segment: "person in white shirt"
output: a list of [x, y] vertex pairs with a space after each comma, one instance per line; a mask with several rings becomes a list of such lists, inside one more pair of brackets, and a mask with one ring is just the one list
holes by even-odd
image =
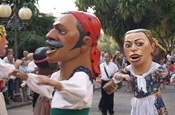
[[24, 60], [28, 60], [28, 56], [29, 52], [26, 50], [24, 50], [23, 53], [23, 58], [20, 59]]
[[33, 57], [33, 53], [29, 53], [28, 56], [28, 60], [27, 61], [28, 65], [27, 65], [30, 72], [31, 73], [36, 73], [37, 71], [37, 66], [34, 62]]
[[[6, 108], [5, 101], [4, 102], [4, 97], [1, 91], [2, 90], [2, 86], [3, 78], [8, 78], [8, 74], [14, 70], [15, 68], [15, 66], [11, 64], [7, 63], [5, 63], [0, 57], [0, 115], [8, 115]], [[8, 42], [6, 38], [6, 33], [5, 29], [3, 25], [0, 25], [0, 56], [4, 56], [6, 53], [6, 49], [8, 46]]]
[[7, 56], [4, 57], [3, 60], [4, 61], [7, 63], [14, 63], [15, 61], [15, 59], [13, 55], [13, 50], [14, 49], [10, 48], [8, 49], [7, 50]]
[[[34, 62], [33, 57], [33, 53], [29, 53], [28, 56], [27, 64], [28, 62], [27, 67], [29, 71], [29, 73], [35, 73], [35, 75], [38, 71], [38, 68], [36, 64]], [[32, 99], [31, 94], [33, 94], [32, 90], [28, 87], [27, 88], [27, 92], [26, 92], [28, 99]]]
[[[100, 52], [98, 48], [97, 49], [98, 40], [100, 36], [101, 26], [100, 22], [96, 16], [92, 14], [86, 12], [78, 11], [70, 11], [64, 13], [58, 18], [54, 24], [54, 28], [50, 30], [46, 36], [47, 38], [46, 45], [49, 49], [46, 54], [48, 55], [46, 59], [50, 62], [60, 62], [60, 70], [52, 74], [51, 79], [43, 75], [38, 75], [30, 73], [31, 74], [24, 74], [14, 70], [11, 74], [19, 77], [26, 80], [28, 86], [34, 91], [45, 97], [52, 98], [51, 109], [51, 115], [88, 115], [92, 103], [93, 93], [93, 77], [100, 75], [99, 63], [100, 65]], [[55, 91], [53, 95], [54, 88]]]
[[108, 52], [104, 54], [105, 61], [102, 63], [100, 65], [101, 75], [100, 73], [101, 79], [101, 95], [102, 95], [99, 105], [99, 109], [101, 110], [102, 114], [103, 115], [107, 115], [107, 113], [108, 111], [110, 115], [113, 115], [114, 113], [114, 109], [113, 111], [114, 106], [114, 102], [113, 97], [114, 99], [114, 93], [110, 94], [107, 94], [105, 90], [104, 91], [103, 87], [106, 83], [110, 81], [115, 72], [119, 71], [118, 70], [118, 68], [117, 64], [115, 64], [112, 60], [111, 62], [112, 56], [109, 52]]

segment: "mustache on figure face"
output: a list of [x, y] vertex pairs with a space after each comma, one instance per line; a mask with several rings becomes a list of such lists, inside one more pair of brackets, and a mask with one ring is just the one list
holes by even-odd
[[51, 50], [56, 49], [58, 49], [64, 47], [62, 43], [59, 41], [54, 40], [52, 39], [48, 39], [50, 40], [46, 40], [45, 45], [51, 49]]

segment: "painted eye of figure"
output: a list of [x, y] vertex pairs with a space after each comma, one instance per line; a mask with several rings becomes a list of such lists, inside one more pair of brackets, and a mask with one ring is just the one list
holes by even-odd
[[126, 48], [130, 48], [132, 44], [130, 43], [126, 43], [125, 46]]
[[64, 29], [58, 26], [56, 29], [58, 30], [59, 34], [64, 35], [68, 34], [66, 33], [68, 32]]
[[145, 44], [142, 42], [136, 42], [135, 44], [138, 46], [143, 46]]
[[67, 33], [67, 31], [63, 30], [60, 29], [59, 31], [62, 35], [66, 35]]

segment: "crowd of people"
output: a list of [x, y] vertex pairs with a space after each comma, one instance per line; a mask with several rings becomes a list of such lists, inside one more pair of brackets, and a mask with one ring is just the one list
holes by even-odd
[[[124, 36], [123, 53], [117, 50], [113, 56], [110, 52], [101, 51], [101, 56], [98, 47], [98, 41], [100, 37], [101, 25], [100, 21], [96, 16], [86, 12], [78, 11], [68, 11], [70, 12], [62, 13], [61, 15], [55, 22], [53, 27], [46, 36], [47, 39], [45, 45], [48, 46], [39, 48], [34, 52], [30, 54], [27, 50], [23, 51], [23, 58], [15, 60], [13, 56], [13, 49], [9, 48], [5, 57], [5, 50], [8, 46], [8, 42], [6, 39], [5, 29], [0, 26], [0, 49], [2, 46], [3, 51], [0, 51], [0, 56], [5, 58], [0, 60], [0, 89], [2, 88], [2, 82], [4, 78], [8, 79], [8, 88], [9, 92], [8, 95], [12, 100], [15, 92], [14, 87], [15, 80], [21, 80], [20, 86], [22, 93], [23, 101], [33, 100], [34, 115], [88, 115], [92, 103], [93, 95], [93, 83], [96, 79], [101, 85], [101, 98], [99, 101], [99, 108], [102, 115], [107, 115], [107, 113], [114, 115], [115, 112], [114, 107], [114, 93], [108, 94], [104, 88], [105, 84], [112, 80], [120, 89], [125, 82], [127, 92], [132, 92], [134, 96], [131, 100], [131, 115], [141, 115], [145, 112], [145, 115], [169, 115], [160, 93], [161, 84], [165, 85], [166, 82], [171, 83], [175, 83], [175, 54], [173, 50], [172, 53], [168, 52], [167, 55], [159, 60], [155, 57], [160, 57], [159, 52], [163, 51], [166, 55], [166, 51], [155, 40], [150, 31], [146, 29], [137, 29], [126, 32]], [[7, 111], [5, 107], [3, 96], [0, 90], [0, 108], [2, 108], [0, 114], [7, 115]], [[159, 48], [155, 54], [155, 49]]]
[[[165, 56], [163, 56], [160, 60], [156, 61], [161, 65], [161, 67], [165, 68], [168, 72], [167, 76], [165, 77], [167, 78], [162, 79], [161, 82], [163, 84], [161, 84], [164, 89], [165, 87], [165, 85], [172, 85], [171, 79], [173, 75], [174, 77], [175, 71], [175, 51], [171, 51], [171, 52], [168, 51]], [[116, 51], [112, 56], [111, 61], [115, 63], [119, 69], [123, 69], [131, 63], [127, 60], [125, 55], [119, 51]], [[129, 82], [128, 82], [124, 80], [123, 83], [119, 84], [117, 85], [121, 85], [123, 84], [123, 86], [126, 86], [126, 90], [127, 92], [131, 92], [130, 86]], [[105, 55], [105, 53], [109, 53], [110, 52], [101, 51], [100, 63], [104, 63], [105, 61], [104, 53]]]
[[[24, 50], [23, 53], [23, 57], [20, 59], [15, 60], [13, 50], [12, 48], [8, 48], [7, 50], [7, 54], [6, 55], [3, 59], [4, 62], [15, 66], [17, 70], [18, 68], [19, 70], [20, 71], [26, 73], [37, 73], [38, 68], [34, 62], [33, 59], [33, 53], [29, 53], [28, 51]], [[8, 79], [7, 80], [6, 78], [5, 83], [8, 88], [7, 97], [5, 97], [5, 98], [9, 99], [5, 101], [14, 101], [14, 94], [16, 93], [20, 93], [22, 98], [22, 101], [25, 101], [32, 100], [32, 92], [29, 87], [25, 84], [25, 82], [18, 78], [13, 77]], [[19, 92], [16, 91], [15, 87], [18, 87], [19, 88]]]

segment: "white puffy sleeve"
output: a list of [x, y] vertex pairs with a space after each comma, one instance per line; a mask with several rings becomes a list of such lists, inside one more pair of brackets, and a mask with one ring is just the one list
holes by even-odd
[[[38, 80], [38, 78], [37, 80], [38, 75], [31, 73], [29, 73], [28, 76], [28, 78], [26, 82], [29, 87], [35, 92], [43, 96], [50, 98], [52, 98], [52, 96], [54, 89], [53, 87], [46, 85], [39, 85], [37, 84]], [[55, 77], [57, 76], [57, 72], [55, 73], [53, 73], [51, 77], [51, 79], [57, 79]]]
[[15, 68], [16, 67], [12, 64], [6, 63], [2, 60], [0, 58], [0, 79], [4, 78], [8, 78], [9, 73], [13, 71]]
[[93, 87], [92, 83], [89, 78], [89, 77], [86, 73], [82, 72], [77, 72], [68, 80], [60, 81], [62, 88], [61, 92], [60, 90], [59, 92], [61, 93], [65, 100], [69, 100], [71, 103], [79, 101], [83, 99], [87, 96], [88, 92], [90, 95], [93, 89], [92, 87]]

